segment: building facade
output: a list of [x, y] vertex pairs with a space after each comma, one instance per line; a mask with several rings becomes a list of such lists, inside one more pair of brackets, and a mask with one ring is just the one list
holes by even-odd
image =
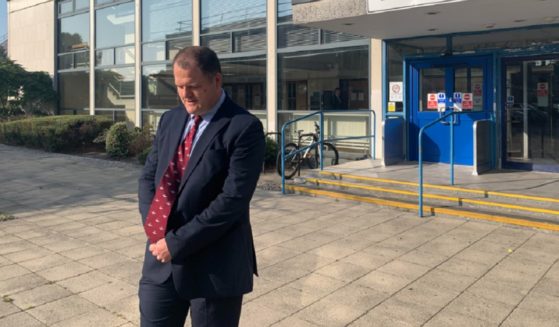
[[343, 2], [332, 0], [294, 0], [293, 15], [295, 23], [382, 40], [382, 116], [385, 123], [385, 156], [403, 157], [413, 161], [418, 159], [418, 139], [420, 129], [443, 116], [448, 107], [460, 112], [424, 130], [423, 145], [423, 158], [431, 162], [450, 163], [450, 125], [454, 128], [454, 162], [464, 165], [559, 172], [559, 15], [559, 1], [545, 0], [348, 0]]
[[[8, 2], [10, 44], [9, 55], [27, 69], [48, 71], [54, 76], [60, 97], [59, 114], [80, 114], [108, 115], [117, 120], [126, 120], [138, 126], [156, 126], [161, 113], [179, 104], [172, 74], [171, 60], [178, 50], [189, 45], [206, 45], [216, 51], [222, 63], [225, 91], [238, 103], [258, 116], [268, 131], [278, 131], [284, 122], [315, 110], [326, 109], [342, 109], [352, 113], [349, 118], [343, 114], [333, 115], [328, 123], [329, 133], [353, 135], [356, 129], [365, 136], [371, 129], [370, 115], [358, 112], [371, 107], [370, 87], [372, 42], [369, 38], [292, 24], [292, 0], [63, 0], [58, 1], [14, 0]], [[370, 153], [370, 140], [361, 140], [349, 145]], [[313, 122], [301, 122], [297, 128], [311, 130]], [[39, 34], [42, 44], [34, 36], [37, 29], [41, 29]]]
[[[445, 114], [444, 110], [453, 106], [463, 111], [426, 130], [422, 142], [424, 159], [431, 162], [453, 162], [478, 168], [511, 168], [559, 172], [559, 15], [559, 1], [545, 0], [317, 0], [46, 0], [10, 0], [8, 4], [9, 56], [28, 69], [48, 71], [54, 76], [60, 97], [59, 113], [106, 115], [141, 126], [156, 126], [161, 114], [178, 103], [169, 62], [178, 49], [188, 45], [208, 45], [217, 52], [222, 62], [225, 89], [232, 98], [258, 116], [269, 132], [279, 131], [284, 122], [321, 109], [341, 109], [327, 115], [324, 134], [328, 137], [362, 136], [376, 134], [374, 138], [338, 142], [341, 148], [383, 159], [385, 163], [418, 159], [418, 137], [420, 129]], [[291, 130], [292, 136], [297, 129], [312, 131], [312, 120], [298, 122]], [[450, 157], [450, 125], [455, 132], [454, 157]]]

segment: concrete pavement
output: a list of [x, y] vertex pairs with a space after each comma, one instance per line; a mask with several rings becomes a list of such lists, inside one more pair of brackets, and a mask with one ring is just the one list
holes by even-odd
[[[377, 206], [258, 190], [252, 203], [252, 219], [260, 273], [256, 279], [254, 292], [246, 296], [241, 321], [241, 326], [526, 326], [558, 326], [559, 317], [559, 234], [444, 216], [420, 219], [415, 214]], [[137, 284], [139, 279], [145, 239], [137, 210], [136, 181], [140, 167], [132, 164], [42, 152], [0, 145], [0, 215], [16, 218], [0, 222], [0, 326], [138, 326]]]

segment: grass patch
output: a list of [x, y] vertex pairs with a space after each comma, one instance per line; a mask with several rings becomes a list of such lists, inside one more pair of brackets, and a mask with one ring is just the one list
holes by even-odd
[[11, 215], [6, 213], [0, 212], [0, 222], [8, 221], [10, 220], [14, 220], [15, 218], [15, 216]]

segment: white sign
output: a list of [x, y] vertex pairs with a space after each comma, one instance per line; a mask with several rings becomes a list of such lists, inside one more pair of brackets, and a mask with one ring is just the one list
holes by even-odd
[[443, 92], [439, 92], [437, 95], [437, 110], [440, 112], [442, 112], [446, 110], [446, 94]]
[[367, 0], [367, 8], [369, 13], [376, 13], [395, 10], [410, 9], [408, 8], [420, 7], [445, 3], [446, 2], [456, 2], [456, 0]]
[[389, 85], [390, 92], [389, 97], [389, 101], [394, 102], [402, 102], [403, 100], [403, 82], [390, 82]]
[[461, 112], [462, 110], [462, 101], [463, 101], [461, 92], [454, 92], [453, 94], [454, 110], [457, 111]]

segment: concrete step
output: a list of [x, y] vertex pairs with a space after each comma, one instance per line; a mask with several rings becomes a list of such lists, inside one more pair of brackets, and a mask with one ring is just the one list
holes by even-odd
[[[505, 222], [518, 225], [555, 230], [559, 230], [559, 199], [522, 194], [499, 192], [442, 185], [424, 184], [424, 215], [429, 215], [441, 213], [477, 219]], [[414, 182], [330, 172], [309, 172], [302, 178], [297, 179], [295, 183], [286, 185], [287, 190], [304, 194], [308, 194], [353, 200], [395, 207], [418, 212], [418, 185]]]

